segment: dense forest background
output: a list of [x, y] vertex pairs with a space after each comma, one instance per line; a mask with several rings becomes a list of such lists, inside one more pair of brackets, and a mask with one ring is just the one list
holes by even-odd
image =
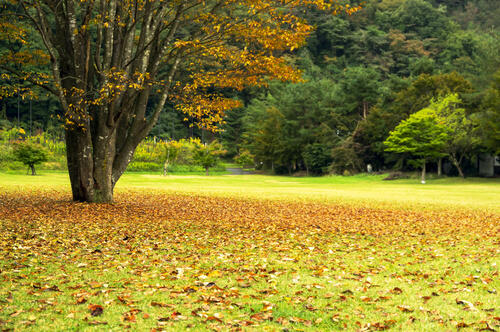
[[[218, 140], [224, 147], [228, 159], [242, 154], [251, 155], [259, 168], [267, 169], [279, 174], [290, 174], [304, 171], [310, 174], [323, 174], [327, 173], [350, 174], [366, 170], [368, 164], [376, 171], [387, 169], [410, 169], [414, 167], [408, 154], [387, 152], [384, 142], [395, 127], [412, 114], [452, 94], [457, 94], [460, 108], [465, 109], [464, 118], [470, 125], [462, 135], [470, 139], [460, 150], [460, 164], [466, 173], [473, 175], [478, 171], [476, 165], [481, 154], [498, 154], [500, 147], [500, 29], [498, 22], [500, 11], [497, 0], [369, 0], [363, 3], [363, 10], [353, 15], [331, 16], [321, 12], [308, 11], [301, 14], [316, 27], [304, 47], [286, 55], [303, 73], [303, 82], [270, 82], [268, 87], [241, 92], [223, 91], [227, 95], [241, 100], [244, 106], [228, 113], [220, 132], [212, 133], [198, 128], [192, 119], [186, 117], [175, 109], [175, 105], [168, 105], [150, 136], [170, 141], [197, 136], [204, 142]], [[55, 98], [40, 92], [35, 99], [29, 92], [0, 100], [0, 129], [19, 127], [32, 134], [43, 132], [57, 139], [64, 139], [63, 128], [58, 119], [58, 103]], [[446, 173], [453, 175], [458, 172], [443, 153]], [[26, 84], [23, 82], [3, 82], [2, 84]]]

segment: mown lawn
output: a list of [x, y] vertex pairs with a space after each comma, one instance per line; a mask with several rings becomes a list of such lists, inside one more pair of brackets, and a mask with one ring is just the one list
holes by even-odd
[[[302, 201], [314, 201], [380, 208], [381, 206], [389, 208], [414, 208], [423, 210], [448, 208], [457, 209], [476, 209], [500, 212], [500, 178], [491, 179], [477, 178], [445, 178], [428, 180], [426, 185], [420, 184], [419, 179], [410, 179], [391, 181], [383, 181], [386, 175], [331, 176], [319, 177], [295, 177], [252, 175], [218, 175], [214, 176], [192, 175], [176, 175], [164, 176], [146, 173], [126, 173], [117, 184], [116, 192], [136, 191], [174, 193], [180, 192], [201, 195], [212, 195], [222, 197], [232, 197]], [[22, 173], [0, 173], [0, 186], [29, 190], [36, 188], [53, 189], [69, 188], [68, 173], [44, 171], [37, 177], [26, 176]]]
[[424, 187], [413, 180], [386, 182], [375, 176], [312, 178], [271, 177], [262, 176], [166, 177], [128, 173], [117, 186], [116, 202], [108, 205], [72, 203], [65, 173], [49, 173], [35, 177], [1, 173], [0, 181], [0, 329], [43, 331], [48, 330], [165, 330], [169, 331], [188, 330], [302, 330], [306, 331], [355, 330], [453, 331], [496, 330], [500, 329], [500, 282], [498, 274], [500, 239], [499, 180], [459, 179], [430, 180]]

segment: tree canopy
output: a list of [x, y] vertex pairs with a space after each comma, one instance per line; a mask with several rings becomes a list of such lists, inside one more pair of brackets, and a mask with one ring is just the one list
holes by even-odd
[[[149, 134], [167, 103], [172, 103], [187, 116], [195, 118], [200, 126], [212, 129], [222, 121], [225, 111], [241, 104], [223, 94], [228, 89], [241, 90], [246, 87], [263, 85], [270, 79], [298, 81], [300, 77], [299, 72], [290, 67], [283, 55], [303, 45], [312, 28], [304, 19], [294, 14], [297, 9], [309, 6], [334, 14], [339, 11], [351, 13], [357, 11], [357, 7], [341, 6], [337, 3], [312, 0], [294, 0], [285, 2], [268, 0], [250, 1], [222, 1], [104, 0], [32, 1], [16, 0], [2, 5], [4, 13], [0, 22], [2, 40], [12, 47], [4, 48], [0, 60], [4, 78], [14, 81], [30, 82], [57, 96], [66, 128], [67, 159], [74, 199], [85, 201], [111, 201], [114, 186], [127, 167], [139, 142]], [[1, 89], [4, 96], [19, 90], [19, 85], [14, 85], [12, 90]], [[37, 36], [38, 43], [32, 43], [32, 36]]]
[[[94, 1], [90, 29], [81, 30], [83, 10], [92, 3], [86, 0], [75, 4], [78, 38], [92, 35], [89, 57], [82, 51], [63, 51], [81, 55], [81, 65], [89, 58], [89, 89], [83, 95], [92, 105], [79, 105], [90, 114], [83, 123], [91, 128], [91, 139], [81, 138], [86, 144], [90, 141], [93, 165], [102, 164], [103, 156], [114, 155], [105, 172], [113, 175], [105, 187], [112, 188], [127, 163], [135, 144], [151, 125], [150, 138], [172, 139], [199, 138], [203, 143], [218, 139], [223, 144], [228, 159], [248, 150], [259, 166], [280, 173], [306, 172], [343, 174], [363, 171], [369, 163], [377, 171], [394, 168], [411, 171], [410, 156], [385, 150], [384, 141], [400, 122], [424, 108], [436, 109], [435, 104], [454, 93], [461, 102], [452, 107], [456, 116], [468, 124], [454, 131], [462, 137], [473, 138], [467, 149], [464, 144], [455, 145], [457, 164], [449, 150], [442, 160], [443, 169], [449, 175], [455, 173], [453, 166], [459, 164], [465, 175], [477, 175], [480, 154], [498, 154], [498, 90], [494, 73], [500, 69], [500, 27], [494, 24], [500, 11], [491, 1], [476, 0], [460, 1], [407, 0], [387, 1], [369, 0], [353, 15], [346, 15], [358, 9], [353, 1], [354, 10], [320, 2], [299, 0], [285, 3], [259, 2], [190, 3], [192, 8], [184, 8], [177, 20], [175, 13], [181, 3], [156, 1], [139, 2], [133, 16], [118, 11], [132, 7], [135, 1], [117, 2], [115, 14], [121, 18], [112, 22], [110, 15], [101, 16], [100, 11], [114, 4], [109, 1]], [[0, 104], [0, 126], [8, 130], [15, 126], [49, 132], [56, 139], [66, 135], [69, 151], [73, 151], [74, 133], [62, 132], [59, 120], [77, 129], [52, 94], [43, 94], [44, 88], [31, 88], [33, 79], [46, 88], [56, 86], [51, 80], [50, 57], [36, 29], [23, 15], [22, 1], [3, 2], [3, 13], [16, 12], [15, 16], [1, 15], [0, 22], [0, 72], [3, 80]], [[138, 55], [149, 52], [149, 58], [154, 58], [158, 51], [153, 45], [167, 36], [176, 21], [178, 23], [166, 57], [161, 58], [156, 72], [149, 68], [141, 83], [131, 67], [142, 60], [132, 54], [133, 61], [107, 75], [95, 65], [96, 54], [102, 61], [107, 41], [104, 31], [112, 30], [112, 52], [120, 53], [126, 36], [136, 34], [128, 52]], [[138, 48], [143, 27], [152, 30], [158, 8], [169, 6], [162, 23], [164, 28], [143, 51]], [[56, 24], [48, 1], [40, 1], [52, 33], [63, 30], [66, 15]], [[161, 112], [162, 93], [174, 64], [175, 54], [180, 56]], [[107, 78], [110, 83], [102, 92], [113, 94], [95, 105], [91, 102], [101, 95], [101, 81]], [[66, 63], [63, 68], [68, 81], [76, 77]], [[145, 14], [153, 9], [152, 25], [145, 25]], [[73, 180], [90, 178], [92, 168]], [[126, 28], [126, 18], [136, 21], [132, 30]], [[35, 14], [37, 9], [27, 5], [28, 13]], [[121, 66], [122, 59], [110, 57], [117, 63]], [[101, 113], [116, 116], [97, 118]], [[221, 131], [209, 134], [207, 128]], [[115, 150], [109, 148], [115, 138]], [[65, 1], [61, 13], [67, 12]], [[95, 126], [105, 120], [106, 126]], [[110, 137], [101, 142], [98, 137]]]
[[427, 108], [413, 114], [407, 119], [402, 121], [389, 135], [385, 141], [386, 151], [408, 154], [412, 159], [412, 161], [422, 167], [422, 181], [425, 181], [426, 163], [436, 159], [444, 155], [443, 150], [449, 138], [449, 129], [442, 123], [434, 110]]

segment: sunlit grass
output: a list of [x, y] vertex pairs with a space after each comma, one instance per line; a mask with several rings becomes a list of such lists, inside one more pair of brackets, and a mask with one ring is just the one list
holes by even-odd
[[[116, 191], [137, 190], [151, 192], [160, 191], [238, 197], [247, 197], [261, 199], [278, 199], [307, 201], [312, 200], [333, 203], [343, 203], [377, 207], [434, 209], [445, 208], [485, 209], [491, 211], [500, 211], [500, 179], [465, 178], [445, 178], [428, 180], [424, 186], [416, 179], [410, 179], [390, 181], [383, 181], [384, 175], [364, 175], [347, 177], [337, 176], [315, 177], [296, 177], [249, 175], [196, 176], [191, 175], [165, 176], [142, 173], [126, 173], [117, 184]], [[68, 174], [61, 172], [44, 172], [43, 174], [33, 177], [22, 174], [0, 173], [0, 187], [41, 188], [64, 188], [69, 190]]]
[[[304, 178], [261, 176], [160, 176], [144, 174], [125, 174], [118, 186], [114, 205], [71, 203], [68, 176], [63, 173], [45, 173], [36, 177], [0, 173], [0, 328], [28, 331], [136, 330], [197, 331], [216, 330], [275, 331], [390, 330], [401, 331], [434, 331], [498, 329], [500, 280], [498, 276], [500, 215], [498, 209], [499, 181], [494, 179], [437, 179], [420, 186], [416, 180], [382, 181], [381, 176]], [[102, 306], [102, 314], [92, 315], [91, 305]]]

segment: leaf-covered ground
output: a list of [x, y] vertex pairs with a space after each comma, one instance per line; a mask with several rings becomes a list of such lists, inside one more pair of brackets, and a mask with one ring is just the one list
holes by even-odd
[[497, 213], [472, 211], [425, 211], [379, 208], [363, 208], [345, 205], [170, 194], [147, 194], [137, 191], [122, 192], [116, 195], [116, 203], [109, 205], [71, 203], [68, 192], [53, 189], [34, 191], [7, 191], [0, 194], [0, 330], [122, 330], [128, 327], [134, 330], [292, 330], [429, 330], [500, 330], [500, 286], [499, 271], [500, 217]]

